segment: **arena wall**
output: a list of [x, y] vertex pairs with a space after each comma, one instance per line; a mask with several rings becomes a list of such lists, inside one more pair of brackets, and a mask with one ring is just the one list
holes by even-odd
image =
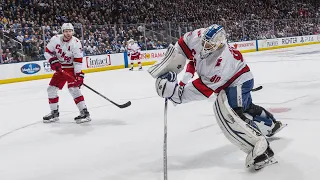
[[[33, 61], [24, 63], [6, 64], [0, 65], [0, 84], [3, 84], [19, 82], [42, 79], [48, 78], [52, 77], [53, 72], [50, 68], [49, 62], [45, 61]], [[315, 44], [320, 44], [320, 35], [310, 35], [306, 36], [288, 37], [281, 38], [260, 40], [228, 43], [232, 46], [244, 53], [276, 49]], [[91, 73], [95, 72], [119, 69], [127, 68], [129, 63], [128, 54], [126, 53], [111, 54], [92, 56], [85, 56], [83, 59], [83, 68], [85, 73]], [[151, 65], [163, 57], [166, 51], [164, 48], [160, 50], [156, 50], [142, 51], [141, 56], [142, 63], [144, 66]]]

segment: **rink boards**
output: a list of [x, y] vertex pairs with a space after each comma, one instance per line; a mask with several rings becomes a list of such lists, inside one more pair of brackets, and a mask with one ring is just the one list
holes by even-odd
[[[47, 78], [51, 77], [53, 73], [48, 62], [46, 60], [42, 61], [36, 61], [21, 63], [10, 64], [6, 64], [0, 65], [0, 84], [4, 84], [18, 82], [41, 79]], [[232, 46], [244, 53], [276, 49], [299, 46], [314, 44], [320, 44], [320, 35], [310, 35], [306, 36], [286, 37], [282, 38], [248, 41], [228, 43]], [[85, 73], [89, 73], [110, 70], [127, 68], [129, 64], [128, 54], [126, 53], [111, 54], [91, 56], [87, 56], [83, 57], [83, 68]], [[156, 50], [142, 51], [140, 58], [143, 65], [150, 65], [154, 63], [159, 60], [161, 60], [165, 53], [165, 48], [160, 50]]]

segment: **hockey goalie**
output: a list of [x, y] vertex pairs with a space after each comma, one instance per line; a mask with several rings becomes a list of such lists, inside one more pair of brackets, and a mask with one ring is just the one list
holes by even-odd
[[[207, 99], [213, 95], [217, 96], [213, 108], [217, 122], [227, 139], [247, 154], [246, 163], [246, 167], [253, 167], [257, 170], [262, 168], [269, 164], [277, 162], [274, 157], [274, 153], [270, 146], [266, 136], [270, 137], [277, 133], [284, 127], [281, 122], [276, 120], [272, 114], [265, 109], [253, 103], [250, 92], [254, 85], [254, 79], [249, 67], [244, 60], [242, 54], [237, 50], [228, 45], [226, 37], [226, 32], [222, 26], [214, 24], [209, 27], [195, 30], [187, 33], [182, 37], [178, 41], [175, 45], [168, 48], [164, 58], [148, 69], [148, 71], [156, 80], [155, 84], [157, 93], [160, 97], [170, 99], [175, 105]], [[182, 80], [178, 84], [177, 75], [182, 71], [186, 63], [187, 65], [186, 72]], [[193, 77], [196, 72], [199, 78], [189, 82]]]

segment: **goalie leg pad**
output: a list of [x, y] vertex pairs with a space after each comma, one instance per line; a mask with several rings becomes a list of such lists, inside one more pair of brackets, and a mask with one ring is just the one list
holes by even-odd
[[171, 45], [167, 50], [163, 59], [162, 59], [158, 62], [150, 67], [148, 70], [148, 71], [153, 78], [157, 78], [162, 75], [170, 71], [172, 71], [178, 74], [182, 71], [186, 63], [186, 58], [181, 54], [179, 52], [176, 48], [176, 47]]
[[[264, 150], [264, 146], [268, 147], [267, 142], [260, 132], [254, 127], [250, 125], [241, 119], [233, 110], [228, 103], [228, 99], [224, 90], [219, 93], [219, 94], [215, 103], [214, 104], [214, 110], [217, 121], [221, 129], [230, 142], [239, 147], [243, 151], [247, 154], [252, 153], [253, 148], [259, 148], [254, 151], [253, 159], [258, 156], [260, 152]], [[262, 145], [258, 145], [260, 141]]]

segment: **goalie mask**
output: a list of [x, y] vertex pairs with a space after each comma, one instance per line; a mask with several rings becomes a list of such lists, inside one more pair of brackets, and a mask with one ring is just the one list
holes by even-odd
[[215, 24], [207, 28], [206, 29], [202, 35], [202, 45], [203, 47], [201, 53], [202, 56], [208, 55], [213, 52], [219, 49], [225, 45], [227, 41], [226, 38], [226, 33], [223, 27], [219, 25]]

